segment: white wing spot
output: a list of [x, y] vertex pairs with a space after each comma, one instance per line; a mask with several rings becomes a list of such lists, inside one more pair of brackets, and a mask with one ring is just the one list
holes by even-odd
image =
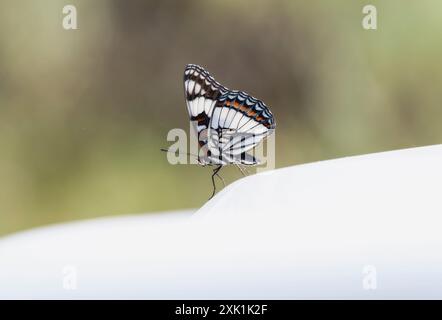
[[201, 88], [200, 84], [198, 83], [196, 83], [195, 86], [195, 94], [198, 94]]
[[206, 99], [204, 103], [204, 109], [205, 113], [209, 115], [210, 114], [209, 112], [211, 108], [212, 104], [215, 101], [208, 99]]
[[194, 86], [195, 86], [195, 82], [191, 80], [189, 80], [188, 91], [189, 94], [192, 94]]
[[199, 114], [203, 112], [204, 110], [204, 102], [205, 98], [204, 97], [200, 97], [196, 99], [197, 101], [197, 114]]
[[225, 122], [226, 120], [227, 114], [229, 110], [227, 107], [224, 107], [222, 111], [221, 112], [220, 119], [219, 123], [220, 121], [220, 127], [224, 127], [225, 126]]

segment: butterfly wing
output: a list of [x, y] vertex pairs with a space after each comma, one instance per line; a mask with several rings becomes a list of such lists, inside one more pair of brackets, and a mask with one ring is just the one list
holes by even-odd
[[209, 134], [208, 147], [213, 157], [229, 158], [230, 163], [256, 164], [256, 160], [245, 152], [253, 148], [263, 140], [267, 136], [272, 133], [275, 127], [274, 117], [266, 105], [261, 101], [241, 91], [225, 91], [218, 99], [217, 103], [214, 105], [209, 123], [208, 136]]
[[210, 153], [208, 151], [207, 144], [208, 140], [207, 135], [210, 119], [213, 109], [219, 98], [223, 93], [229, 90], [217, 82], [208, 72], [198, 65], [190, 64], [186, 66], [184, 73], [184, 83], [185, 97], [190, 119], [197, 134], [200, 149], [200, 153], [203, 157], [207, 157]]

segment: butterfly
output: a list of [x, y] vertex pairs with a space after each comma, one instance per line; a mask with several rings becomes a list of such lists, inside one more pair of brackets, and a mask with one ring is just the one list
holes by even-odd
[[259, 160], [247, 152], [253, 148], [274, 131], [275, 123], [273, 115], [267, 106], [261, 101], [242, 91], [228, 89], [215, 80], [203, 67], [193, 64], [189, 64], [185, 67], [184, 76], [184, 92], [189, 116], [197, 135], [199, 148], [198, 157], [199, 164], [203, 166], [207, 165], [216, 166], [213, 170], [212, 179], [213, 189], [211, 199], [216, 192], [215, 175], [224, 182], [219, 173], [222, 167], [228, 165], [236, 165], [245, 176], [244, 171], [241, 166], [251, 166], [259, 164]]

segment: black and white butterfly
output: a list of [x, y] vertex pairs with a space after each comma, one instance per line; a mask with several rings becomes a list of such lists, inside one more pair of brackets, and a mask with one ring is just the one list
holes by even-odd
[[275, 123], [273, 115], [264, 103], [242, 91], [230, 90], [219, 83], [202, 67], [194, 64], [187, 64], [184, 73], [184, 84], [185, 98], [190, 119], [197, 133], [199, 148], [198, 159], [199, 165], [216, 165], [212, 177], [213, 189], [212, 198], [216, 190], [214, 178], [216, 175], [224, 182], [218, 173], [223, 166], [231, 164], [235, 165], [244, 173], [241, 165], [250, 166], [259, 164], [259, 160], [247, 152], [255, 147], [275, 129]]

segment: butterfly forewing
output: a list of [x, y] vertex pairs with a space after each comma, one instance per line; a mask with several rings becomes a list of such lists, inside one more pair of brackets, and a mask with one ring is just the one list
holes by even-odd
[[220, 84], [206, 71], [200, 66], [190, 64], [186, 66], [184, 74], [184, 86], [186, 102], [190, 119], [197, 133], [199, 145], [203, 152], [203, 156], [207, 156], [208, 149], [207, 148], [207, 130], [210, 123], [210, 119], [214, 106], [222, 94], [228, 90]]

